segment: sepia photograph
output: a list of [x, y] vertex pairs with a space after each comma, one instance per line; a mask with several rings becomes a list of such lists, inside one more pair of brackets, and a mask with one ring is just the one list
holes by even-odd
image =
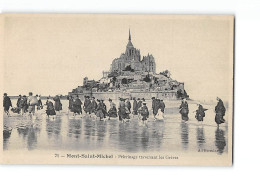
[[5, 164], [76, 164], [121, 165], [161, 165], [200, 166], [232, 166], [233, 150], [233, 91], [234, 43], [234, 16], [230, 15], [138, 15], [100, 14], [17, 14], [7, 13], [0, 16], [0, 29], [3, 35], [0, 45], [1, 51], [1, 80], [3, 96], [2, 117], [0, 124], [3, 134], [1, 141], [3, 149], [0, 156], [0, 161]]

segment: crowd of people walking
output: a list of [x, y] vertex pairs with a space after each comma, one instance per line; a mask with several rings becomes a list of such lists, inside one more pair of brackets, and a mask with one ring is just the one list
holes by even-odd
[[[109, 105], [108, 109], [103, 99], [95, 99], [95, 97], [84, 96], [84, 101], [83, 103], [77, 94], [75, 97], [69, 95], [67, 98], [69, 102], [68, 110], [68, 114], [72, 111], [73, 116], [82, 115], [82, 109], [90, 117], [94, 119], [105, 120], [109, 120], [112, 118], [117, 118], [122, 122], [128, 122], [133, 117], [137, 116], [140, 121], [145, 125], [149, 117], [149, 112], [152, 112], [153, 118], [154, 121], [159, 120], [163, 120], [165, 111], [165, 104], [163, 100], [158, 98], [152, 97], [152, 106], [150, 110], [148, 109], [146, 101], [144, 98], [132, 98], [132, 104], [128, 98], [119, 98], [119, 103], [117, 107], [111, 98], [108, 99]], [[7, 95], [7, 93], [4, 93], [3, 105], [5, 113], [10, 116], [9, 110], [12, 106], [11, 111], [23, 115], [28, 112], [30, 116], [35, 114], [35, 109], [39, 110], [43, 109], [43, 104], [41, 99], [41, 95], [34, 96], [31, 91], [28, 96], [23, 95], [22, 97], [20, 94], [15, 107], [13, 107], [11, 100]], [[56, 115], [56, 112], [60, 112], [62, 109], [62, 104], [59, 96], [58, 95], [53, 98], [47, 96], [46, 107], [46, 113], [47, 117]], [[215, 108], [215, 121], [217, 125], [225, 123], [225, 119], [224, 118], [226, 110], [223, 101], [217, 97], [218, 102]], [[179, 108], [179, 112], [181, 116], [182, 121], [187, 122], [189, 119], [189, 106], [187, 101], [184, 97]], [[199, 122], [203, 122], [205, 115], [206, 117], [205, 111], [208, 111], [201, 104], [197, 104], [197, 108], [196, 112], [195, 117]]]
[[[68, 98], [69, 102], [69, 112], [73, 112], [74, 116], [82, 114], [82, 110], [81, 106], [83, 105], [83, 109], [87, 115], [94, 118], [98, 118], [101, 120], [110, 120], [110, 118], [114, 118], [118, 117], [119, 121], [124, 122], [130, 121], [131, 117], [137, 116], [143, 123], [144, 124], [146, 124], [149, 116], [149, 110], [146, 103], [144, 98], [140, 99], [141, 98], [133, 98], [133, 103], [130, 102], [129, 98], [119, 98], [119, 104], [117, 108], [116, 104], [113, 101], [113, 100], [109, 98], [108, 103], [109, 101], [109, 108], [107, 108], [106, 104], [105, 104], [103, 99], [97, 99], [97, 100], [93, 97], [85, 96], [85, 98], [83, 104], [78, 96], [74, 97], [73, 96], [69, 96]], [[154, 97], [152, 98], [153, 102], [153, 108], [152, 106], [155, 121], [159, 116], [158, 113], [160, 109], [161, 115], [162, 117], [164, 112], [165, 106], [163, 100], [155, 99]], [[162, 119], [164, 118], [159, 118]]]

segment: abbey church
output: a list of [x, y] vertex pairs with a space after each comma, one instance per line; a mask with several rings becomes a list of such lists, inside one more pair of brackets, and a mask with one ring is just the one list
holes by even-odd
[[120, 72], [124, 70], [125, 70], [126, 67], [129, 66], [135, 71], [139, 71], [156, 73], [156, 67], [155, 60], [153, 56], [148, 54], [147, 56], [143, 56], [142, 60], [141, 57], [140, 50], [135, 48], [132, 43], [131, 38], [131, 34], [129, 29], [129, 36], [128, 43], [126, 47], [125, 53], [122, 53], [120, 57], [113, 60], [110, 71], [112, 72], [116, 71]]

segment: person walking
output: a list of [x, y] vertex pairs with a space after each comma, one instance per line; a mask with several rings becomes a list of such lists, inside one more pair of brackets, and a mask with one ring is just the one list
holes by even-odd
[[130, 114], [131, 112], [131, 101], [130, 103], [129, 98], [127, 98], [126, 101], [126, 106], [129, 112]]
[[189, 112], [188, 104], [185, 98], [182, 100], [182, 102], [179, 108], [181, 110], [179, 111], [182, 116], [182, 120], [186, 122], [187, 121], [189, 120], [188, 114]]
[[73, 103], [73, 109], [74, 115], [73, 113], [74, 116], [78, 114], [78, 115], [82, 114], [82, 106], [81, 108], [82, 103], [81, 100], [80, 100], [78, 95], [77, 95]]
[[35, 107], [38, 103], [38, 100], [36, 96], [35, 95], [34, 97], [32, 92], [29, 92], [29, 96], [27, 100], [27, 103], [29, 107], [28, 106], [28, 111], [30, 116], [35, 114]]
[[126, 109], [125, 100], [122, 98], [120, 98], [119, 106], [118, 109], [119, 121], [124, 122], [124, 119], [126, 119], [127, 113], [126, 114]]
[[89, 96], [85, 96], [84, 106], [83, 106], [85, 113], [90, 115], [91, 113], [91, 109], [92, 109], [91, 105], [91, 101]]
[[160, 108], [160, 99], [156, 98], [157, 99], [154, 99], [152, 103], [153, 103], [152, 106], [153, 113], [154, 117], [154, 120], [156, 120], [156, 115], [157, 115]]
[[56, 115], [55, 109], [53, 103], [49, 98], [50, 97], [47, 97], [46, 106], [47, 104], [46, 112], [48, 119], [49, 117], [50, 116]]
[[62, 109], [62, 104], [59, 96], [57, 94], [53, 99], [55, 103], [54, 102], [55, 111], [56, 111], [60, 112]]
[[73, 101], [73, 96], [68, 96], [67, 100], [68, 99], [69, 100], [68, 113], [69, 115], [69, 112], [73, 112], [73, 105], [74, 99]]
[[133, 101], [133, 115], [138, 115], [138, 111], [137, 113], [138, 109], [138, 104], [136, 99], [134, 96]]
[[19, 108], [20, 102], [22, 100], [22, 96], [20, 94], [17, 100], [16, 106]]
[[146, 107], [146, 103], [143, 103], [143, 106], [141, 108], [141, 113], [143, 125], [146, 125], [147, 123], [147, 121], [149, 117], [149, 111], [147, 105]]
[[219, 127], [219, 124], [225, 123], [225, 119], [223, 117], [225, 116], [226, 108], [225, 109], [223, 101], [219, 98], [217, 96], [217, 100], [218, 102], [215, 108], [215, 113], [216, 113], [215, 117], [215, 121]]
[[97, 99], [98, 104], [97, 105], [96, 112], [96, 116], [100, 118], [100, 121], [102, 121], [104, 117], [103, 108], [104, 108], [102, 103], [101, 100]]
[[161, 112], [165, 113], [165, 104], [161, 98], [159, 107], [161, 110]]
[[204, 109], [202, 105], [201, 104], [197, 104], [198, 108], [196, 111], [196, 113], [195, 117], [198, 121], [199, 122], [203, 122], [205, 115], [205, 111], [209, 110], [208, 109]]
[[113, 101], [112, 103], [112, 99], [109, 99], [110, 107], [109, 112], [108, 110], [109, 118], [108, 120], [110, 120], [110, 117], [117, 117], [117, 112], [116, 105]]
[[10, 98], [9, 97], [8, 95], [7, 97], [7, 93], [4, 93], [3, 102], [4, 112], [7, 114], [8, 118], [10, 116], [9, 112], [9, 108], [12, 107], [12, 103]]
[[20, 102], [22, 101], [22, 97], [23, 96], [19, 95], [19, 99], [18, 97], [16, 105], [18, 112], [19, 115], [22, 109], [20, 105], [22, 104]]
[[24, 94], [20, 102], [20, 105], [19, 105], [22, 111], [22, 115], [24, 115], [28, 110], [27, 98]]
[[97, 106], [97, 102], [95, 101], [95, 97], [92, 97], [91, 106], [91, 113], [95, 113]]
[[138, 100], [137, 107], [137, 109], [140, 109], [142, 106], [142, 101], [139, 97], [137, 100]]
[[41, 95], [39, 95], [38, 97], [37, 95], [38, 102], [37, 106], [37, 110], [39, 110], [43, 109], [43, 107], [41, 99]]

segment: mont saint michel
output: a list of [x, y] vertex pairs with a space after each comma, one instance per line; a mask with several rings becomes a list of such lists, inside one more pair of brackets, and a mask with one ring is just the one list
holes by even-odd
[[134, 97], [139, 98], [149, 98], [154, 97], [168, 99], [172, 99], [187, 98], [189, 97], [186, 92], [184, 88], [184, 83], [176, 80], [171, 77], [170, 71], [166, 69], [167, 70], [157, 73], [156, 70], [156, 60], [160, 60], [158, 59], [151, 54], [148, 54], [142, 57], [140, 49], [135, 48], [132, 42], [132, 38], [130, 28], [129, 30], [128, 42], [126, 46], [126, 50], [118, 57], [113, 60], [110, 67], [110, 71], [103, 71], [103, 75], [101, 79], [97, 81], [93, 80], [89, 80], [87, 76], [83, 79], [83, 85], [77, 87], [70, 92], [69, 91], [69, 95], [90, 96], [94, 96], [98, 98], [107, 99], [109, 98], [116, 99], [120, 97], [130, 98]]
[[233, 106], [233, 86], [234, 76], [233, 61], [234, 17], [226, 15], [175, 15], [93, 14], [3, 14], [2, 18], [4, 34], [3, 51], [3, 99], [1, 127], [3, 132], [2, 139], [2, 154], [0, 160], [7, 164], [91, 164], [128, 165], [184, 165], [227, 166], [232, 164]]

